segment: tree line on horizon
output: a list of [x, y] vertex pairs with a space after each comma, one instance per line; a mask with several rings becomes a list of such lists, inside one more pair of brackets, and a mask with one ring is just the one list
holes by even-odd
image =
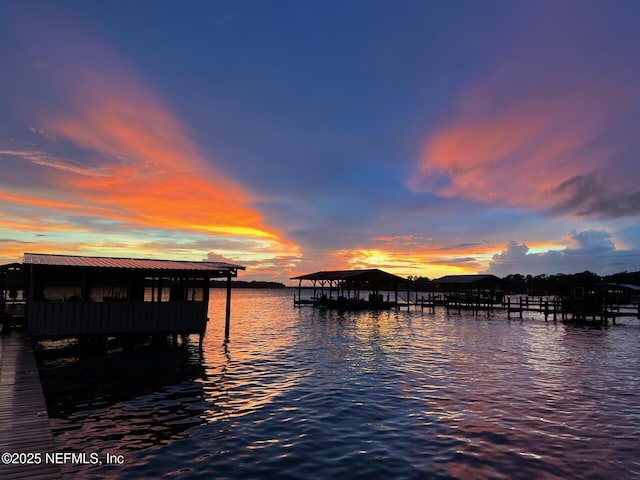
[[[631, 284], [640, 286], [640, 271], [632, 272], [625, 271], [610, 275], [601, 276], [588, 270], [583, 272], [571, 274], [565, 274], [559, 273], [551, 275], [547, 274], [541, 274], [536, 276], [519, 274], [510, 274], [500, 279], [504, 282], [505, 290], [514, 293], [519, 293], [553, 291], [561, 290], [566, 287], [571, 286], [593, 286], [602, 283]], [[432, 280], [425, 277], [409, 277], [414, 288], [421, 289], [423, 288], [428, 289]]]
[[[285, 288], [285, 284], [279, 282], [269, 281], [259, 281], [251, 280], [253, 281], [232, 280], [231, 283], [232, 288], [261, 288], [266, 289], [281, 288]], [[210, 287], [215, 288], [226, 288], [227, 284], [227, 280], [211, 280]]]
[[[583, 272], [571, 274], [558, 273], [553, 275], [545, 274], [536, 275], [510, 274], [501, 278], [506, 291], [513, 293], [539, 292], [560, 290], [568, 286], [591, 286], [603, 283], [632, 284], [640, 286], [640, 271], [632, 272], [625, 271], [605, 276], [600, 276], [587, 270]], [[287, 288], [284, 283], [272, 281], [253, 281], [232, 280], [231, 284], [232, 288], [253, 288], [272, 289]], [[431, 278], [419, 276], [409, 276], [412, 288], [418, 290], [431, 288]], [[212, 280], [210, 284], [211, 288], [226, 288], [227, 280]]]

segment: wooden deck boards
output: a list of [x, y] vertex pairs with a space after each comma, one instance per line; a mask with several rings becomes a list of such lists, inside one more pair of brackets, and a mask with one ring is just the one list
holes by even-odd
[[44, 454], [57, 451], [53, 436], [38, 372], [30, 340], [23, 332], [12, 331], [0, 334], [0, 455], [6, 452], [13, 453], [41, 453], [41, 460], [39, 464], [6, 464], [0, 460], [0, 479], [52, 479], [61, 478], [59, 465], [45, 463]]

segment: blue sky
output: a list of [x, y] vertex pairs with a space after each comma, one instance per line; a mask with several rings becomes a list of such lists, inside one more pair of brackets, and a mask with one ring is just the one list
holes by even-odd
[[640, 124], [640, 34], [635, 26], [640, 10], [638, 2], [542, 1], [450, 2], [400, 1], [211, 2], [28, 1], [0, 3], [0, 96], [5, 111], [0, 117], [0, 260], [16, 261], [23, 252], [226, 260], [248, 266], [243, 278], [284, 280], [294, 275], [330, 268], [380, 268], [402, 275], [436, 276], [459, 273], [567, 273], [590, 270], [601, 274], [640, 270], [640, 173], [638, 128]]

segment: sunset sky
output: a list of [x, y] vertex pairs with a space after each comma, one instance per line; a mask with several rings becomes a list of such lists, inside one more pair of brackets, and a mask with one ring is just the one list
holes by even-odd
[[380, 268], [396, 274], [430, 277], [467, 273], [522, 274], [640, 271], [640, 1], [330, 1], [22, 1], [0, 1], [0, 264], [19, 261], [24, 252], [227, 261], [247, 266], [239, 278], [289, 282], [291, 276], [327, 269]]

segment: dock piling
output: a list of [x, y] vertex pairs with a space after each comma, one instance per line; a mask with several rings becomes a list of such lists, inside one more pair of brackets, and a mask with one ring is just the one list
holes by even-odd
[[230, 329], [230, 320], [231, 298], [231, 276], [227, 276], [226, 294], [226, 298], [225, 321], [225, 341], [228, 341], [229, 337]]

